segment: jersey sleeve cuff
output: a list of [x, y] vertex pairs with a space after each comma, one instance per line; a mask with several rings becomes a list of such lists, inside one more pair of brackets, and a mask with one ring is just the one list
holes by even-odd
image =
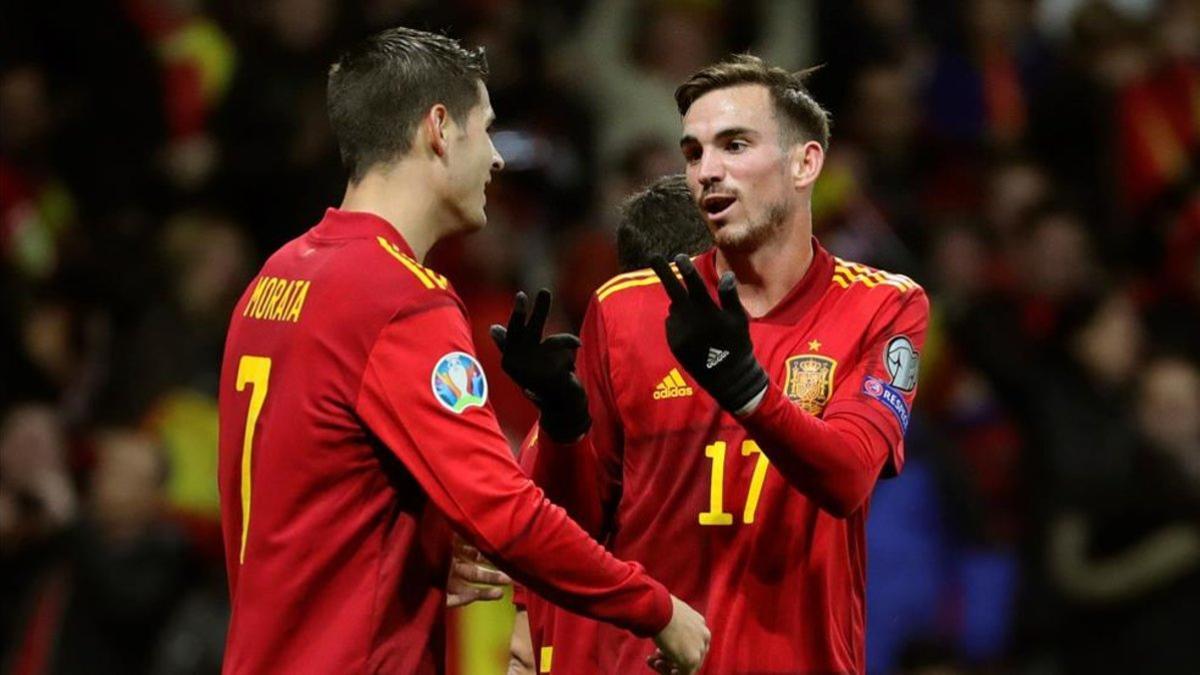
[[751, 402], [754, 406], [750, 412], [740, 417], [743, 423], [752, 426], [768, 424], [772, 414], [783, 403], [791, 403], [783, 399], [782, 389], [770, 382], [762, 393]]
[[670, 623], [673, 613], [673, 606], [670, 593], [657, 581], [653, 582], [654, 589], [650, 597], [644, 619], [638, 625], [632, 626], [632, 632], [639, 637], [650, 638], [657, 636]]

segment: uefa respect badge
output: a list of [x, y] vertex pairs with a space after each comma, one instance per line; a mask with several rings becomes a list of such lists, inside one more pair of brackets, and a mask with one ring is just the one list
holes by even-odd
[[435, 365], [431, 378], [431, 387], [436, 399], [447, 409], [456, 414], [460, 414], [468, 408], [484, 406], [487, 400], [488, 384], [481, 365], [472, 355], [462, 352], [450, 352], [441, 357]]
[[862, 392], [868, 396], [879, 401], [895, 416], [903, 431], [906, 431], [910, 420], [910, 409], [902, 393], [890, 384], [878, 378], [869, 375], [864, 378]]

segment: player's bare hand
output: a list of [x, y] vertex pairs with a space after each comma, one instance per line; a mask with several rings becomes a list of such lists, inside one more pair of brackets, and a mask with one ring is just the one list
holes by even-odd
[[494, 568], [476, 548], [455, 536], [450, 573], [447, 585], [447, 606], [451, 608], [463, 606], [478, 601], [490, 601], [500, 599], [503, 595], [506, 587], [511, 585], [512, 581], [506, 574]]
[[704, 617], [678, 598], [672, 596], [673, 612], [670, 622], [654, 639], [659, 650], [648, 659], [648, 664], [658, 672], [676, 675], [689, 675], [698, 671], [708, 650], [711, 636]]
[[679, 667], [672, 662], [663, 654], [661, 650], [656, 650], [653, 654], [647, 658], [647, 663], [653, 671], [662, 675], [680, 675], [681, 671]]

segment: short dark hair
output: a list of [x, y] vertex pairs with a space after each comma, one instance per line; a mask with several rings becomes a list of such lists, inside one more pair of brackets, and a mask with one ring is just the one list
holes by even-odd
[[488, 70], [483, 48], [466, 49], [455, 40], [445, 36], [397, 26], [370, 36], [347, 50], [329, 70], [327, 85], [327, 107], [331, 125], [338, 142], [343, 164], [349, 172], [351, 182], [358, 182], [374, 164], [390, 161], [410, 151], [417, 125], [430, 107], [441, 102], [453, 118], [458, 120], [479, 102], [478, 83], [486, 80]]
[[621, 219], [617, 234], [618, 263], [623, 272], [648, 267], [652, 258], [656, 256], [671, 258], [678, 254], [695, 255], [713, 246], [713, 240], [682, 174], [675, 174], [660, 178], [626, 200], [621, 206]]
[[760, 58], [749, 54], [740, 54], [704, 68], [693, 75], [676, 89], [675, 98], [680, 115], [685, 115], [695, 101], [703, 95], [713, 91], [748, 84], [762, 85], [768, 89], [778, 119], [785, 132], [789, 132], [792, 139], [801, 138], [818, 142], [827, 150], [830, 136], [830, 115], [812, 96], [803, 83], [816, 67], [793, 73], [782, 68], [770, 66]]

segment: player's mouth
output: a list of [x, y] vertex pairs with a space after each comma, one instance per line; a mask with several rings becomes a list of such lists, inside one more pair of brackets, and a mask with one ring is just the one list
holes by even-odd
[[703, 197], [700, 203], [700, 207], [703, 213], [711, 220], [716, 220], [724, 217], [737, 201], [736, 196], [725, 194], [714, 194]]

